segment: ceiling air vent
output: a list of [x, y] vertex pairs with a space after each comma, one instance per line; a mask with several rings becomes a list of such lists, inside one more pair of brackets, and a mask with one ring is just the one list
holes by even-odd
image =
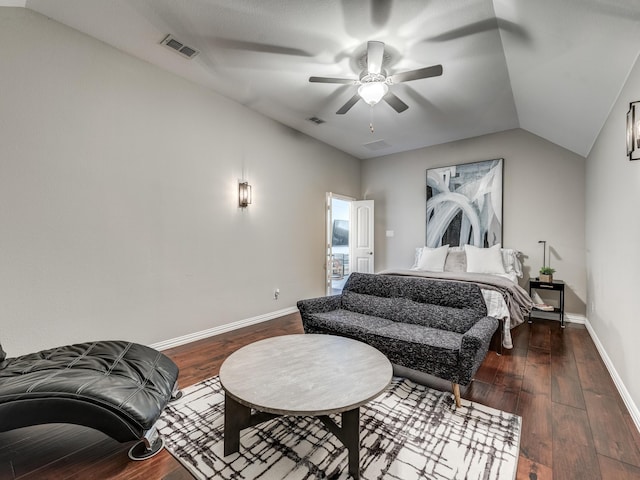
[[322, 119], [316, 116], [312, 116], [314, 117], [307, 118], [307, 120], [317, 125], [319, 125], [325, 123], [325, 120]]
[[177, 40], [170, 34], [162, 40], [161, 44], [173, 50], [187, 58], [191, 59], [192, 58], [199, 54], [199, 51], [191, 47], [185, 45], [181, 42]]
[[389, 147], [392, 146], [385, 141], [383, 140], [379, 140], [377, 141], [372, 142], [364, 144], [363, 145], [363, 146], [373, 151], [376, 151], [384, 149]]

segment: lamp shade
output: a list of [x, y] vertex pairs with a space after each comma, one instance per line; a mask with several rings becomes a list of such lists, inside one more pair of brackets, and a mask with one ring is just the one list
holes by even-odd
[[238, 200], [240, 208], [245, 208], [252, 203], [252, 198], [251, 185], [248, 184], [248, 182], [240, 182], [238, 186]]
[[358, 93], [363, 100], [368, 104], [372, 106], [378, 103], [384, 96], [388, 92], [388, 88], [387, 84], [383, 81], [370, 81], [362, 84], [358, 89]]

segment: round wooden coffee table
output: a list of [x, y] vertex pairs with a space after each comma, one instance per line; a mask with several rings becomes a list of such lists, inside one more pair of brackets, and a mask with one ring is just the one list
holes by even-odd
[[[311, 334], [298, 334], [268, 338], [243, 347], [229, 356], [221, 366], [219, 376], [225, 395], [224, 454], [228, 455], [239, 451], [241, 430], [282, 415], [295, 416], [317, 416], [329, 430], [347, 447], [349, 455], [349, 473], [355, 478], [359, 478], [359, 407], [376, 397], [389, 385], [392, 377], [392, 365], [386, 357], [376, 349], [361, 342], [339, 336]], [[341, 412], [342, 420], [340, 428], [328, 415]], [[257, 410], [252, 415], [251, 409]]]

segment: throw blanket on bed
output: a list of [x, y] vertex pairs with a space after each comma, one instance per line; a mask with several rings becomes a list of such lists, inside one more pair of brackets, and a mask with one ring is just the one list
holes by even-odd
[[532, 299], [524, 289], [517, 284], [506, 278], [494, 275], [462, 272], [433, 272], [413, 270], [384, 270], [379, 274], [390, 275], [417, 276], [446, 281], [454, 281], [475, 283], [482, 289], [494, 290], [500, 293], [503, 297], [508, 308], [511, 319], [509, 327], [512, 328], [524, 322], [525, 318], [531, 310], [533, 303]]

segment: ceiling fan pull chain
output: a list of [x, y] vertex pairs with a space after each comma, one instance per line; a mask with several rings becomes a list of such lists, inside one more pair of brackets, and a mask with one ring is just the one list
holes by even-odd
[[374, 105], [371, 105], [370, 108], [370, 123], [369, 127], [372, 135], [373, 134], [374, 134], [373, 115], [373, 109]]

